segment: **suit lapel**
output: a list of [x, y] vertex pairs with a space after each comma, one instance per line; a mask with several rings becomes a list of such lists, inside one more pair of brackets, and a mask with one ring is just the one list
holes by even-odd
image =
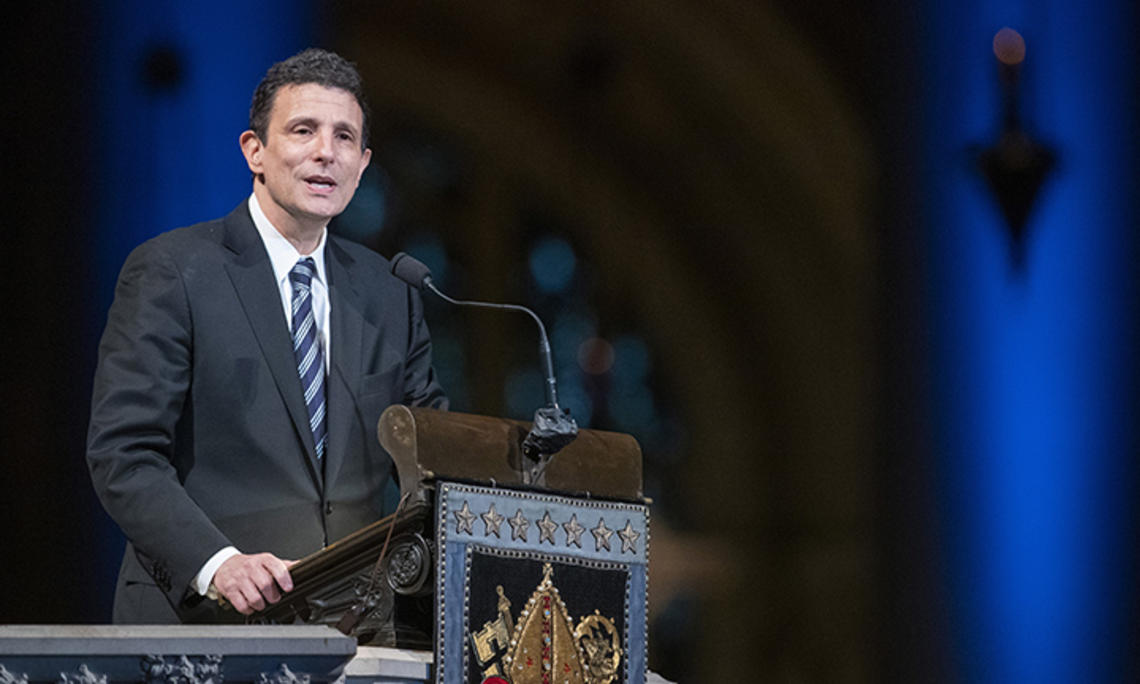
[[325, 466], [326, 481], [332, 482], [343, 463], [350, 446], [347, 441], [356, 412], [357, 403], [354, 396], [361, 372], [363, 325], [359, 292], [352, 276], [353, 258], [335, 243], [330, 235], [326, 244], [325, 259], [329, 280], [330, 318], [332, 353], [327, 387], [328, 415], [328, 447]]
[[321, 471], [316, 465], [314, 440], [310, 428], [292, 345], [271, 263], [249, 215], [247, 205], [243, 203], [224, 220], [225, 232], [222, 243], [236, 255], [226, 266], [227, 271], [290, 417], [297, 435], [307, 455], [306, 464], [317, 486], [321, 486]]

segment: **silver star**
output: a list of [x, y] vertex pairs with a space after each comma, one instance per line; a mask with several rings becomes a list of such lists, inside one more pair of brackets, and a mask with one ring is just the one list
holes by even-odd
[[562, 525], [567, 534], [567, 548], [572, 544], [581, 548], [581, 535], [586, 528], [577, 522], [575, 513], [569, 521]]
[[517, 511], [514, 517], [507, 519], [512, 528], [512, 540], [518, 540], [527, 541], [527, 528], [529, 524], [528, 519], [524, 517], [520, 507]]
[[494, 503], [491, 503], [488, 511], [481, 515], [485, 525], [485, 536], [489, 536], [493, 533], [496, 537], [500, 537], [500, 527], [505, 517], [495, 511]]
[[470, 510], [467, 500], [465, 500], [461, 509], [455, 513], [456, 521], [456, 534], [461, 533], [465, 531], [469, 534], [473, 534], [473, 530], [472, 525], [476, 517]]
[[631, 522], [627, 519], [627, 524], [624, 529], [618, 532], [619, 536], [622, 540], [622, 553], [628, 551], [632, 553], [636, 553], [636, 541], [641, 535], [632, 528]]
[[595, 550], [600, 551], [602, 547], [608, 551], [611, 549], [610, 544], [610, 539], [614, 531], [610, 529], [604, 524], [604, 519], [600, 518], [598, 526], [592, 529], [591, 531], [595, 538]]
[[558, 525], [551, 518], [549, 511], [546, 511], [543, 518], [536, 524], [540, 529], [540, 544], [544, 541], [549, 541], [551, 545], [555, 544], [554, 536]]

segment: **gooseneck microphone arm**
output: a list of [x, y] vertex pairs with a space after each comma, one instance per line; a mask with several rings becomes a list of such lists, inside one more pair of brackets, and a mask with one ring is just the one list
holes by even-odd
[[425, 278], [423, 284], [425, 288], [429, 289], [444, 300], [456, 305], [518, 311], [528, 314], [538, 326], [540, 335], [539, 348], [540, 360], [545, 379], [545, 392], [547, 405], [559, 409], [557, 394], [556, 380], [553, 368], [551, 348], [544, 324], [532, 310], [524, 306], [511, 304], [502, 304], [469, 300], [457, 300], [437, 289], [429, 273]]
[[401, 252], [392, 258], [392, 273], [408, 284], [420, 290], [429, 289], [444, 300], [455, 305], [518, 311], [528, 314], [538, 326], [540, 337], [539, 346], [540, 360], [545, 379], [545, 391], [547, 406], [560, 409], [558, 402], [556, 380], [553, 368], [551, 348], [544, 324], [534, 311], [524, 306], [511, 304], [504, 304], [467, 300], [457, 300], [440, 291], [433, 282], [430, 271], [425, 264], [405, 253]]
[[444, 300], [456, 305], [526, 312], [538, 325], [540, 336], [540, 356], [546, 383], [546, 394], [547, 406], [536, 409], [532, 426], [521, 445], [522, 453], [534, 463], [531, 467], [522, 469], [523, 484], [543, 486], [545, 482], [545, 469], [555, 454], [575, 439], [578, 433], [578, 428], [568, 409], [563, 409], [558, 405], [556, 384], [553, 368], [550, 343], [543, 323], [532, 310], [524, 306], [452, 299], [434, 285], [430, 272], [426, 265], [405, 253], [399, 253], [392, 259], [391, 270], [393, 274], [411, 286], [420, 290], [429, 289]]

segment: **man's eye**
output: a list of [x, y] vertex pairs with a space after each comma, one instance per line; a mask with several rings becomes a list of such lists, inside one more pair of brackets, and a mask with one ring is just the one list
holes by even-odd
[[299, 127], [294, 130], [295, 133], [302, 135], [307, 135], [312, 133], [312, 129], [305, 127]]

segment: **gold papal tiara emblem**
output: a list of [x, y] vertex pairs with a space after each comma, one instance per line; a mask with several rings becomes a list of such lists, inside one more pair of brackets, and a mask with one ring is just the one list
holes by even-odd
[[496, 587], [498, 617], [470, 635], [477, 661], [482, 670], [485, 684], [612, 684], [619, 675], [622, 653], [620, 636], [612, 620], [595, 611], [593, 615], [583, 617], [575, 627], [552, 580], [553, 570], [551, 563], [544, 563], [542, 580], [515, 621], [510, 614], [511, 603], [505, 596], [501, 585]]

